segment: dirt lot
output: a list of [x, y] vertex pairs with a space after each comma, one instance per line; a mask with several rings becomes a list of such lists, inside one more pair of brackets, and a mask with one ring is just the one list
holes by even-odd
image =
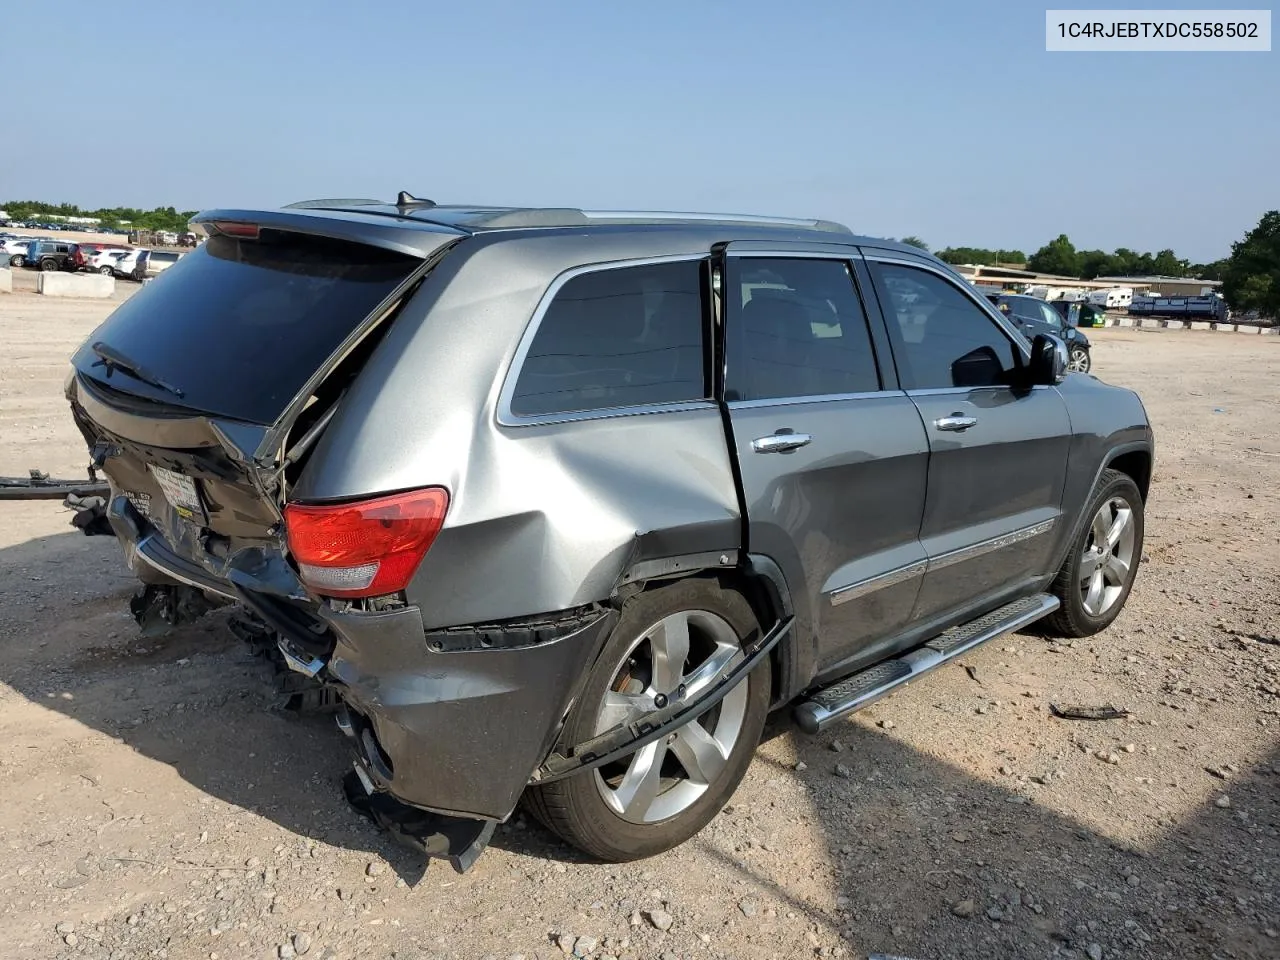
[[[349, 810], [337, 790], [346, 750], [330, 719], [294, 718], [272, 709], [265, 666], [248, 658], [216, 617], [161, 640], [141, 640], [126, 608], [133, 588], [110, 538], [82, 538], [57, 503], [0, 503], [0, 799], [6, 812], [0, 852], [0, 957], [221, 958], [315, 957], [484, 958], [581, 956], [643, 958], [861, 957], [878, 952], [912, 958], [1280, 957], [1280, 438], [1280, 337], [1094, 330], [1096, 375], [1141, 389], [1158, 433], [1158, 465], [1148, 518], [1145, 562], [1126, 613], [1093, 641], [1058, 645], [1026, 634], [993, 643], [815, 739], [777, 721], [733, 804], [697, 839], [666, 857], [624, 866], [589, 864], [522, 817], [500, 828], [490, 849], [464, 877], [437, 863], [428, 871]], [[66, 358], [110, 305], [1, 297], [0, 474], [82, 471], [85, 454], [60, 396]], [[1117, 704], [1133, 711], [1129, 720], [1095, 723], [1054, 719], [1048, 702]]]

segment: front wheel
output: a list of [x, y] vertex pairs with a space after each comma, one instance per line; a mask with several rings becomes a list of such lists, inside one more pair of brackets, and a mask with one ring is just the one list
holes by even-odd
[[56, 260], [50, 259], [45, 259], [40, 261], [40, 269], [44, 272], [55, 272], [58, 268], [58, 264]]
[[1073, 346], [1070, 351], [1069, 357], [1068, 370], [1083, 373], [1088, 373], [1091, 366], [1091, 360], [1089, 350], [1080, 346]]
[[1102, 472], [1099, 484], [1086, 509], [1086, 524], [1078, 535], [1051, 589], [1060, 601], [1060, 608], [1045, 621], [1049, 631], [1060, 635], [1079, 638], [1095, 634], [1109, 626], [1121, 612], [1134, 582], [1141, 557], [1144, 534], [1144, 504], [1137, 486], [1130, 477], [1116, 470], [1107, 469]]
[[111, 276], [113, 272], [112, 268], [108, 266], [100, 266], [97, 272], [102, 275], [107, 276]]
[[20, 267], [24, 266], [26, 261], [24, 256], [19, 254], [10, 258], [10, 265], [14, 267]]
[[[618, 862], [653, 856], [679, 845], [702, 829], [732, 796], [749, 766], [768, 712], [771, 680], [768, 662], [761, 664], [710, 711], [621, 760], [564, 780], [528, 789], [526, 805], [539, 820], [572, 845], [602, 860]], [[658, 709], [655, 703], [684, 685], [690, 698], [709, 685], [720, 672], [743, 660], [742, 642], [760, 628], [743, 595], [704, 579], [691, 579], [653, 589], [628, 600], [566, 723], [564, 737], [568, 743], [578, 743]]]

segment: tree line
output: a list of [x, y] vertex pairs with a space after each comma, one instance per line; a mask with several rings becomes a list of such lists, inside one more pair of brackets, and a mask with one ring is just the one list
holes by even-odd
[[164, 230], [180, 233], [186, 231], [190, 220], [198, 211], [178, 211], [173, 206], [155, 208], [149, 211], [133, 208], [113, 208], [83, 209], [73, 204], [64, 203], [54, 204], [29, 200], [0, 202], [0, 207], [15, 221], [43, 221], [53, 217], [72, 217], [97, 218], [102, 227], [117, 228], [129, 227], [136, 229], [159, 231]]
[[[1264, 315], [1280, 317], [1280, 210], [1266, 212], [1255, 228], [1233, 245], [1230, 256], [1210, 263], [1193, 263], [1167, 248], [1156, 253], [1141, 253], [1122, 247], [1110, 253], [1100, 250], [1077, 250], [1065, 233], [1060, 235], [1028, 256], [1018, 250], [993, 250], [969, 247], [948, 247], [935, 253], [940, 259], [950, 264], [1007, 265], [1025, 268], [1035, 272], [1088, 280], [1110, 276], [1152, 276], [1183, 277], [1223, 281], [1223, 295], [1236, 310], [1258, 310]], [[928, 251], [928, 246], [920, 237], [904, 237], [902, 241]]]

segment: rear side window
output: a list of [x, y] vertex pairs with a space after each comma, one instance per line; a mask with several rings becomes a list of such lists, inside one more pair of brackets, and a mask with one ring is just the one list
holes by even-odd
[[705, 397], [703, 346], [705, 261], [683, 261], [596, 270], [571, 277], [555, 294], [539, 324], [518, 375], [510, 402], [511, 412], [517, 416], [540, 416], [693, 400]]
[[[272, 424], [309, 378], [353, 330], [421, 264], [421, 260], [365, 245], [264, 229], [260, 241], [215, 236], [165, 271], [163, 280], [143, 286], [109, 317], [90, 340], [101, 340], [149, 372], [184, 391], [183, 399], [120, 374], [111, 377], [112, 388], [234, 419], [263, 424]], [[99, 380], [105, 376], [87, 342], [74, 359], [81, 374]]]
[[846, 262], [832, 259], [797, 259], [731, 258], [728, 265], [729, 282], [728, 327], [730, 354], [726, 376], [726, 398], [732, 400], [757, 400], [828, 396], [879, 391], [880, 383], [866, 317]]

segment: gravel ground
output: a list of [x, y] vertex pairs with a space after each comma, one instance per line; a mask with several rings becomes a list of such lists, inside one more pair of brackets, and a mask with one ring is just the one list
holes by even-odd
[[[874, 952], [913, 958], [1280, 958], [1280, 444], [1274, 426], [1280, 391], [1280, 340], [1236, 335], [1094, 330], [1096, 376], [1141, 389], [1157, 431], [1157, 462], [1142, 570], [1125, 614], [1093, 640], [1058, 645], [1028, 634], [998, 640], [813, 739], [778, 718], [733, 803], [694, 841], [664, 857], [625, 866], [589, 864], [523, 816], [499, 828], [492, 846], [464, 877], [437, 863], [427, 870], [348, 809], [338, 790], [346, 750], [330, 720], [273, 710], [266, 667], [247, 657], [217, 615], [161, 639], [141, 639], [126, 609], [133, 587], [109, 538], [81, 538], [57, 503], [0, 503], [0, 798], [7, 813], [0, 848], [0, 957], [34, 958], [557, 958], [863, 957]], [[0, 474], [82, 472], [85, 455], [60, 393], [68, 353], [104, 316], [109, 304], [1, 296]], [[1048, 703], [1116, 704], [1133, 712], [1124, 721], [1086, 722], [1054, 718]]]

